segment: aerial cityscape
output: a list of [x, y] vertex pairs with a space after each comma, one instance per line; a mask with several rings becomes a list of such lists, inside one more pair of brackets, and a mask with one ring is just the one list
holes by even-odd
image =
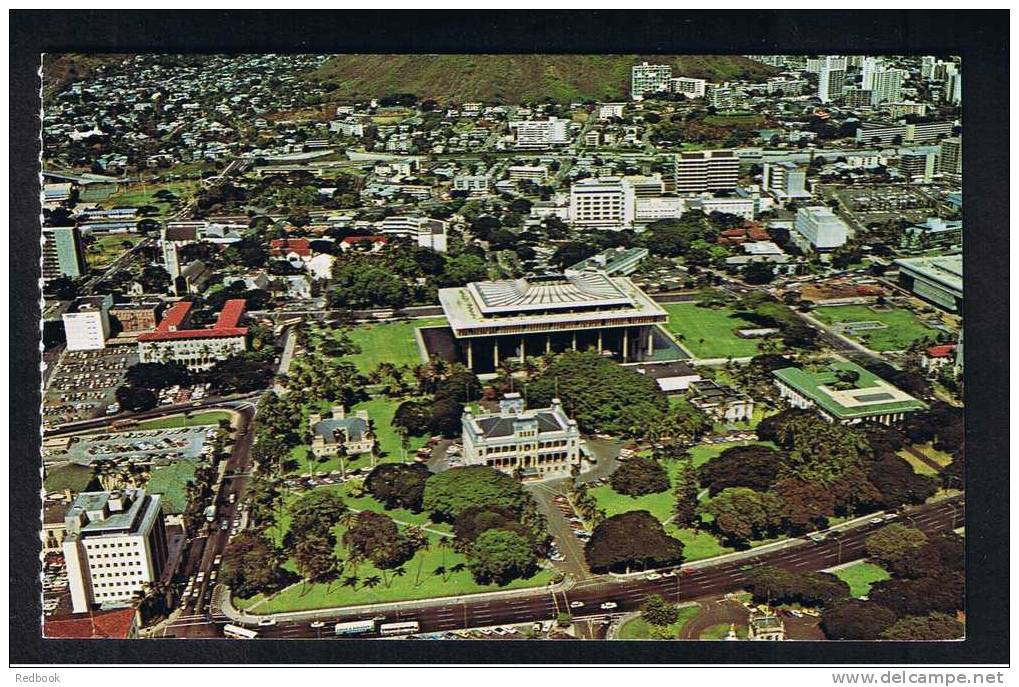
[[588, 55], [64, 54], [43, 57], [42, 186], [42, 500], [40, 504], [42, 635], [49, 638], [163, 639], [676, 640], [954, 640], [966, 637], [961, 58], [944, 55]]

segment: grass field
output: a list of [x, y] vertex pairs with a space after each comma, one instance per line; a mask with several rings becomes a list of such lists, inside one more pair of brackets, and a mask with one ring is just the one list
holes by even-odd
[[[422, 362], [414, 330], [420, 327], [445, 325], [447, 320], [443, 317], [436, 317], [397, 322], [365, 324], [343, 330], [360, 349], [360, 353], [345, 356], [340, 359], [353, 363], [361, 373], [368, 373], [375, 369], [380, 362], [388, 362], [397, 365], [415, 365]], [[328, 334], [328, 330], [322, 330], [322, 334]]]
[[163, 190], [167, 190], [175, 194], [182, 202], [193, 195], [199, 185], [197, 181], [189, 180], [156, 184], [134, 184], [127, 187], [110, 197], [104, 205], [109, 205], [115, 207], [141, 207], [147, 205], [158, 206], [160, 215], [168, 214], [173, 206], [154, 195]]
[[933, 476], [938, 474], [938, 471], [904, 449], [897, 452], [899, 456], [909, 463], [915, 473], [924, 475]]
[[735, 316], [735, 311], [727, 308], [716, 309], [700, 307], [692, 302], [662, 304], [669, 316], [666, 326], [670, 332], [674, 334], [684, 348], [688, 349], [695, 358], [751, 357], [759, 353], [758, 344], [761, 339], [744, 339], [737, 336], [735, 330], [743, 328], [751, 328], [755, 325], [743, 319]]
[[889, 573], [877, 564], [862, 562], [834, 571], [835, 576], [849, 584], [851, 593], [855, 597], [863, 596], [868, 594], [872, 584], [891, 578]]
[[[220, 420], [231, 418], [231, 413], [224, 411], [209, 411], [192, 415], [186, 420], [186, 426], [214, 425], [219, 423]], [[177, 428], [185, 426], [185, 418], [180, 415], [176, 416], [143, 421], [138, 424], [136, 429], [158, 429]]]
[[149, 482], [145, 489], [150, 493], [157, 493], [162, 495], [162, 512], [167, 515], [183, 513], [187, 506], [185, 490], [186, 483], [193, 478], [197, 467], [197, 461], [191, 460], [178, 460], [166, 466], [154, 468], [151, 472]]
[[704, 124], [714, 126], [759, 126], [764, 124], [765, 119], [761, 114], [750, 112], [740, 112], [732, 114], [720, 113], [705, 116], [703, 120]]
[[94, 243], [90, 244], [86, 252], [87, 261], [90, 267], [97, 268], [103, 268], [108, 266], [118, 257], [128, 250], [123, 244], [127, 242], [133, 247], [141, 241], [142, 237], [134, 235], [121, 233], [108, 235], [99, 237]]
[[[619, 629], [618, 638], [628, 640], [653, 639], [652, 630], [655, 628], [641, 617], [637, 617], [623, 624]], [[700, 608], [696, 605], [680, 607], [679, 612], [679, 619], [674, 623], [664, 628], [669, 637], [677, 638], [685, 625], [691, 620], [698, 615]]]
[[869, 348], [880, 352], [906, 349], [912, 342], [925, 337], [935, 337], [937, 332], [921, 323], [913, 313], [905, 309], [880, 310], [876, 311], [865, 305], [820, 306], [813, 311], [812, 315], [826, 324], [831, 324], [871, 321], [879, 321], [887, 326], [882, 329], [877, 329], [861, 332], [854, 337]]
[[[235, 598], [234, 603], [239, 607], [263, 614], [331, 607], [461, 595], [504, 589], [544, 586], [552, 579], [552, 571], [542, 570], [527, 580], [516, 580], [503, 587], [475, 583], [466, 567], [466, 559], [439, 541], [449, 538], [427, 531], [428, 547], [417, 552], [414, 557], [398, 570], [381, 570], [366, 562], [354, 568], [344, 570], [338, 579], [331, 583], [297, 584], [282, 591], [270, 599], [257, 596], [247, 599]], [[427, 514], [410, 514], [405, 511], [385, 511], [373, 498], [368, 500], [347, 498], [348, 506], [355, 508], [371, 506], [372, 511], [386, 512], [399, 521], [412, 515], [420, 525], [427, 521]], [[276, 526], [268, 531], [279, 542], [289, 526], [289, 515], [284, 515]], [[343, 526], [339, 524], [335, 529], [338, 541], [336, 551], [342, 560], [346, 553], [341, 541]], [[327, 487], [345, 492], [346, 486]], [[291, 504], [297, 496], [289, 496], [286, 501]], [[287, 567], [294, 571], [293, 562], [288, 560]]]
[[74, 494], [85, 490], [93, 479], [93, 470], [87, 467], [69, 463], [47, 469], [44, 484], [45, 491], [49, 493], [56, 492], [62, 492], [68, 488]]
[[[728, 635], [730, 628], [730, 623], [719, 623], [705, 628], [700, 634], [698, 639], [703, 640], [725, 640]], [[740, 625], [736, 625], [735, 629], [738, 639], [746, 639], [747, 633], [747, 627]]]

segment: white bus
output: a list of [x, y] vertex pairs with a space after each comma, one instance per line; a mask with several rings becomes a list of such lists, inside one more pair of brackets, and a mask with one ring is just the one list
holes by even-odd
[[375, 632], [375, 620], [360, 620], [347, 622], [337, 623], [334, 628], [334, 632], [336, 636], [352, 636]]
[[379, 630], [381, 636], [393, 636], [415, 634], [420, 631], [420, 627], [417, 621], [389, 623], [380, 625]]
[[226, 624], [223, 628], [224, 636], [235, 639], [254, 639], [258, 637], [258, 632], [256, 631], [232, 624]]

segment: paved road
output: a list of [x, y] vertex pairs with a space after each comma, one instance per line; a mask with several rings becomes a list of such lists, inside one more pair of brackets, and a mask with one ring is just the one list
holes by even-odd
[[164, 626], [163, 634], [192, 637], [217, 636], [208, 611], [215, 585], [210, 579], [216, 557], [222, 555], [230, 538], [230, 531], [219, 528], [221, 522], [232, 523], [239, 515], [245, 489], [250, 478], [251, 461], [250, 452], [253, 439], [252, 423], [255, 412], [253, 407], [249, 405], [237, 411], [239, 417], [233, 447], [226, 463], [226, 468], [216, 501], [217, 510], [215, 521], [204, 527], [202, 533], [190, 542], [190, 548], [177, 578], [183, 580], [204, 571], [204, 580], [197, 588], [197, 594], [181, 604], [178, 618]]
[[[551, 592], [546, 589], [524, 591], [501, 598], [438, 600], [427, 606], [416, 605], [397, 610], [366, 609], [318, 615], [312, 614], [301, 620], [281, 621], [276, 626], [259, 628], [261, 636], [268, 638], [311, 638], [328, 635], [328, 631], [310, 629], [309, 618], [317, 617], [329, 624], [335, 622], [384, 616], [386, 622], [415, 620], [420, 623], [422, 633], [552, 619], [560, 612], [579, 602], [580, 606], [571, 609], [575, 619], [590, 619], [630, 612], [638, 608], [649, 594], [660, 594], [673, 601], [720, 595], [743, 588], [747, 581], [746, 565], [768, 564], [796, 571], [822, 570], [864, 557], [864, 539], [880, 525], [865, 524], [847, 530], [839, 537], [832, 536], [820, 543], [805, 541], [747, 558], [714, 563], [707, 561], [683, 566], [691, 572], [651, 581], [643, 578], [613, 578], [601, 576], [580, 582], [570, 589]], [[964, 503], [961, 496], [911, 509], [901, 517], [902, 521], [929, 532], [950, 530], [960, 525], [964, 517]], [[616, 607], [607, 611], [599, 607], [606, 602], [614, 602]]]

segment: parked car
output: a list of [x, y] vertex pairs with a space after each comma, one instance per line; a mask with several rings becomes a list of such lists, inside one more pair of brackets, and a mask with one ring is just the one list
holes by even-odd
[[258, 627], [268, 627], [275, 626], [277, 621], [274, 617], [269, 617], [258, 620]]
[[569, 606], [571, 607], [569, 608], [581, 608], [585, 606], [584, 602], [577, 600], [570, 602]]
[[608, 601], [601, 604], [600, 607], [603, 610], [611, 610], [617, 608], [618, 604], [616, 602]]

